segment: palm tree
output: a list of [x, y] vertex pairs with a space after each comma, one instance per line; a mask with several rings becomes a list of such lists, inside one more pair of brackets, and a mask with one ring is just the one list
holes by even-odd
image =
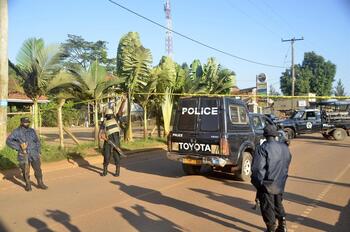
[[141, 43], [139, 36], [137, 32], [130, 32], [121, 38], [118, 46], [117, 63], [117, 75], [126, 79], [122, 87], [125, 92], [127, 92], [127, 108], [128, 120], [125, 138], [126, 141], [132, 141], [131, 107], [134, 99], [134, 94], [136, 89], [140, 89], [140, 86], [146, 86], [146, 80], [149, 76], [152, 59], [151, 53], [149, 49], [144, 48]]
[[95, 137], [95, 144], [97, 144], [99, 140], [98, 137], [99, 126], [98, 123], [98, 104], [102, 99], [104, 95], [108, 89], [114, 86], [118, 86], [124, 82], [124, 80], [120, 78], [111, 75], [107, 73], [106, 68], [102, 66], [96, 61], [89, 66], [88, 71], [82, 68], [78, 70], [69, 70], [75, 76], [74, 85], [76, 87], [76, 91], [78, 91], [84, 100], [89, 100], [94, 101], [94, 115], [95, 133], [94, 131]]
[[63, 106], [68, 99], [73, 99], [82, 98], [82, 94], [80, 90], [80, 84], [77, 82], [75, 77], [69, 73], [65, 71], [61, 71], [58, 75], [53, 78], [48, 84], [47, 88], [47, 92], [55, 96], [54, 99], [58, 102], [57, 113], [57, 123], [59, 130], [60, 149], [64, 149], [64, 138], [63, 127], [62, 110]]
[[60, 68], [61, 54], [59, 46], [55, 45], [45, 46], [43, 39], [31, 38], [25, 41], [22, 46], [17, 56], [17, 63], [15, 66], [10, 63], [16, 72], [18, 76], [22, 78], [21, 83], [27, 96], [33, 101], [34, 119], [34, 128], [38, 129], [39, 118], [38, 103], [38, 99], [42, 96], [46, 95], [47, 91], [47, 86], [50, 80], [59, 72]]

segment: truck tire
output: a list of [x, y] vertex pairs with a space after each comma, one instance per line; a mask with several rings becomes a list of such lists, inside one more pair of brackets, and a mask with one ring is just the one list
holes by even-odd
[[339, 128], [335, 129], [332, 133], [332, 137], [333, 136], [335, 140], [340, 141], [344, 140], [347, 134], [345, 130], [341, 128]]
[[291, 128], [285, 128], [284, 131], [286, 134], [289, 140], [292, 139], [296, 138], [295, 137], [295, 133], [293, 129]]
[[248, 152], [243, 152], [240, 166], [239, 170], [235, 171], [235, 175], [239, 180], [246, 181], [244, 182], [250, 181], [251, 172], [252, 162], [252, 155]]
[[190, 175], [196, 175], [200, 174], [201, 166], [195, 165], [186, 164], [182, 164], [183, 172], [184, 170], [185, 174]]

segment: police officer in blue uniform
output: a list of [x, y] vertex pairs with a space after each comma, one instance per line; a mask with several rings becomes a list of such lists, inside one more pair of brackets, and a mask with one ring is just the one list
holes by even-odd
[[[252, 170], [251, 181], [257, 190], [257, 197], [260, 203], [261, 214], [269, 232], [287, 232], [286, 221], [286, 214], [282, 203], [284, 190], [288, 175], [288, 171], [291, 160], [291, 155], [287, 143], [276, 141], [276, 137], [278, 137], [278, 133], [276, 127], [272, 125], [269, 125], [264, 128], [264, 136], [266, 137], [266, 141], [261, 145], [257, 147], [252, 163]], [[276, 218], [278, 222], [278, 225], [276, 229]]]
[[43, 177], [41, 167], [40, 154], [41, 150], [40, 141], [34, 129], [29, 127], [30, 123], [30, 119], [28, 117], [24, 117], [20, 119], [20, 126], [13, 131], [9, 136], [6, 141], [7, 145], [18, 152], [18, 157], [19, 165], [22, 171], [23, 176], [26, 184], [24, 189], [27, 191], [31, 191], [30, 172], [30, 167], [31, 165], [34, 171], [34, 176], [36, 177], [39, 188], [44, 190], [48, 188], [43, 182]]

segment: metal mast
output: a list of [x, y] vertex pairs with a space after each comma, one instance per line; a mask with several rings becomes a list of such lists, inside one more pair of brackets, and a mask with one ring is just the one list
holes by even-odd
[[166, 0], [165, 4], [164, 5], [164, 10], [166, 17], [166, 26], [168, 30], [166, 31], [165, 46], [165, 50], [168, 57], [172, 57], [173, 53], [173, 45], [172, 26], [172, 22], [171, 13], [170, 0]]

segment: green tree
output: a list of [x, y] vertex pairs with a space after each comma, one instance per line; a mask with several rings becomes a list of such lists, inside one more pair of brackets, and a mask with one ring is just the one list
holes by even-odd
[[80, 67], [80, 66], [87, 70], [92, 62], [97, 60], [101, 66], [105, 66], [107, 71], [115, 71], [115, 66], [116, 60], [115, 58], [111, 59], [107, 57], [107, 42], [99, 40], [95, 42], [87, 41], [82, 37], [76, 35], [68, 34], [68, 38], [63, 44], [62, 42], [62, 47], [64, 52], [64, 56], [63, 65], [68, 69], [76, 69]]
[[79, 94], [83, 100], [90, 100], [94, 102], [94, 113], [95, 135], [95, 144], [97, 144], [99, 140], [98, 135], [99, 128], [98, 113], [99, 107], [99, 103], [102, 99], [105, 93], [112, 87], [117, 87], [124, 83], [124, 79], [108, 74], [106, 68], [102, 66], [96, 61], [90, 65], [88, 70], [81, 68], [77, 70], [69, 70], [76, 78], [73, 82], [75, 88], [74, 91], [79, 93]]
[[45, 46], [43, 39], [31, 38], [25, 41], [22, 46], [17, 56], [17, 63], [15, 66], [10, 63], [10, 64], [15, 71], [18, 76], [22, 78], [21, 83], [26, 94], [33, 101], [34, 117], [34, 128], [37, 129], [39, 122], [38, 99], [42, 96], [46, 95], [47, 91], [47, 86], [50, 81], [55, 77], [61, 68], [60, 64], [61, 60], [61, 54], [59, 46], [53, 45]]
[[[301, 65], [295, 65], [296, 80], [295, 83], [295, 95], [301, 95], [306, 94], [310, 92], [315, 93], [319, 96], [330, 96], [332, 89], [332, 83], [333, 83], [336, 71], [336, 65], [326, 60], [321, 56], [313, 52], [308, 52], [303, 55], [305, 56]], [[282, 75], [280, 79], [281, 90], [284, 95], [291, 95], [292, 84], [291, 77], [291, 70], [287, 69]]]
[[152, 60], [152, 56], [150, 50], [143, 47], [140, 40], [138, 32], [130, 32], [121, 38], [118, 46], [117, 63], [117, 75], [126, 79], [122, 86], [123, 91], [127, 93], [127, 110], [128, 120], [125, 138], [126, 141], [132, 141], [133, 138], [132, 133], [131, 108], [134, 98], [134, 94], [137, 89], [140, 89], [140, 86], [145, 86], [147, 83], [146, 79], [149, 78]]
[[333, 91], [333, 94], [336, 96], [346, 96], [346, 94], [344, 86], [341, 80], [342, 79], [339, 79]]

